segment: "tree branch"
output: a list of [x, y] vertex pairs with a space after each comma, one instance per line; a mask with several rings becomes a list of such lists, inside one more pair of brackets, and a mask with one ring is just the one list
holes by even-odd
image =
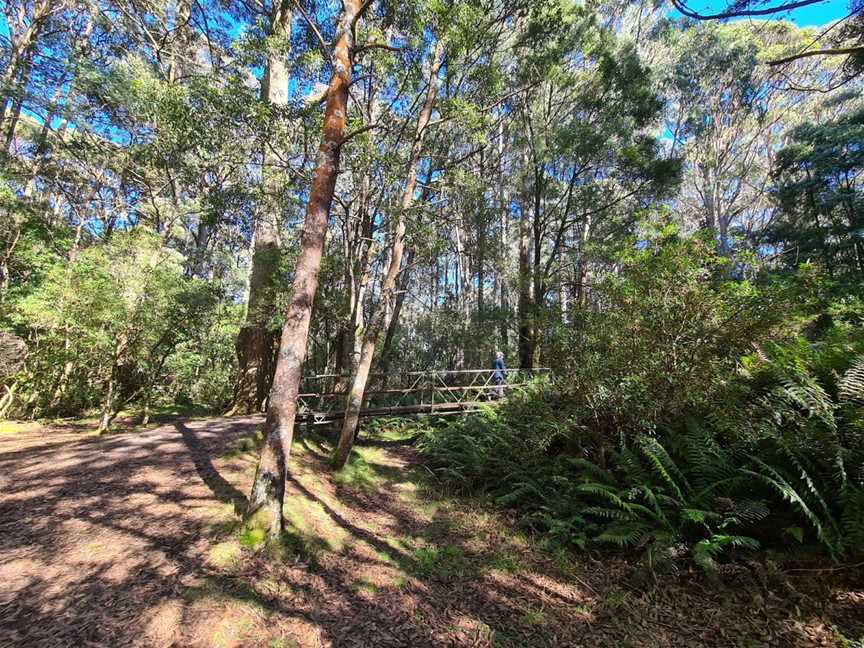
[[803, 58], [815, 56], [828, 56], [849, 55], [859, 53], [864, 53], [864, 46], [855, 46], [857, 47], [839, 48], [833, 48], [818, 50], [804, 51], [784, 58], [768, 61], [766, 65], [773, 66], [781, 65]]
[[378, 123], [369, 124], [355, 130], [347, 134], [342, 140], [340, 145], [344, 145], [348, 141], [353, 138], [365, 132], [381, 127], [383, 125]]
[[332, 58], [328, 47], [316, 25], [304, 9], [298, 0], [293, 0], [294, 4], [310, 28], [316, 36], [319, 46], [326, 61], [332, 63]]
[[367, 51], [377, 49], [381, 49], [394, 52], [399, 52], [403, 51], [403, 48], [389, 45], [385, 43], [368, 43], [354, 48], [354, 55], [356, 56]]
[[363, 4], [359, 8], [352, 21], [352, 32], [355, 29], [358, 22], [363, 15], [368, 9], [371, 5], [374, 0], [364, 0]]
[[688, 17], [699, 20], [721, 20], [734, 17], [769, 15], [788, 11], [805, 6], [818, 3], [825, 2], [825, 0], [799, 0], [795, 2], [791, 2], [783, 3], [777, 6], [760, 9], [744, 9], [713, 14], [703, 14], [692, 10], [687, 7], [685, 3], [680, 0], [672, 0], [672, 4], [679, 12]]

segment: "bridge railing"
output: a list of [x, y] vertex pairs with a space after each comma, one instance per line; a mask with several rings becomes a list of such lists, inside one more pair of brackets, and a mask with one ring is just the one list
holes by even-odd
[[[370, 374], [369, 384], [373, 387], [366, 390], [361, 416], [407, 415], [425, 413], [443, 414], [476, 409], [483, 403], [495, 399], [500, 393], [526, 386], [538, 377], [552, 374], [548, 368], [532, 369], [504, 369], [505, 379], [501, 387], [494, 381], [495, 369], [432, 370]], [[298, 417], [309, 422], [318, 423], [342, 418], [351, 378], [350, 374], [322, 374], [303, 378], [298, 399]]]

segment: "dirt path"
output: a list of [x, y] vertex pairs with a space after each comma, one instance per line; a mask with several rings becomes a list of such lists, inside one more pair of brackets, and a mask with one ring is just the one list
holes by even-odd
[[658, 587], [641, 589], [632, 585], [633, 566], [623, 561], [547, 552], [515, 532], [505, 517], [437, 496], [410, 448], [380, 440], [367, 442], [354, 457], [347, 471], [334, 481], [325, 467], [328, 445], [320, 438], [297, 441], [286, 516], [288, 530], [281, 548], [265, 547], [256, 534], [238, 528], [235, 510], [243, 506], [254, 466], [254, 454], [236, 449], [240, 440], [254, 432], [260, 418], [236, 418], [172, 423], [149, 431], [96, 438], [56, 430], [0, 435], [0, 647], [108, 646], [309, 648], [351, 646], [511, 646], [779, 646], [842, 645], [839, 631], [864, 633], [864, 586], [859, 582], [822, 581], [806, 575], [811, 594], [780, 592], [755, 582], [749, 573], [730, 576], [732, 586], [715, 591], [690, 574], [672, 574]]
[[244, 496], [218, 474], [210, 460], [230, 443], [254, 431], [257, 419], [234, 419], [172, 424], [141, 433], [94, 438], [75, 433], [51, 431], [0, 436], [0, 646], [89, 646], [152, 645], [146, 635], [149, 627], [174, 614], [183, 615], [179, 600], [186, 584], [201, 574], [209, 539], [217, 529], [219, 503]]

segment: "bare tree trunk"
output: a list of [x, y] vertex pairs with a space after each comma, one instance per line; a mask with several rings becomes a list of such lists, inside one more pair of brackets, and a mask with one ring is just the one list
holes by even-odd
[[9, 263], [13, 256], [21, 236], [21, 231], [22, 223], [20, 217], [14, 213], [9, 216], [12, 220], [13, 232], [9, 244], [0, 257], [0, 301], [1, 303], [9, 287], [10, 277], [10, 272]]
[[381, 373], [385, 375], [382, 385], [386, 385], [386, 374], [388, 373], [393, 349], [393, 341], [398, 325], [408, 286], [410, 279], [410, 271], [408, 267], [412, 264], [413, 250], [409, 250], [406, 255], [406, 266], [400, 274], [398, 287], [392, 314], [387, 329], [379, 361], [379, 369]]
[[32, 55], [24, 59], [19, 79], [14, 97], [13, 96], [12, 108], [3, 149], [5, 153], [9, 152], [15, 137], [15, 132], [21, 112], [30, 78], [30, 73], [32, 69]]
[[[412, 264], [415, 252], [413, 249], [409, 249], [405, 256], [405, 266], [400, 273], [393, 311], [388, 326], [379, 360], [379, 371], [384, 375], [381, 384], [382, 388], [386, 388], [387, 382], [387, 375], [392, 357], [393, 343], [398, 326], [402, 309], [410, 282]], [[432, 179], [435, 168], [433, 164], [427, 170], [427, 176], [421, 192], [421, 201], [425, 202], [429, 197]]]
[[[238, 362], [231, 413], [249, 413], [262, 411], [270, 388], [274, 369], [276, 334], [267, 326], [274, 310], [274, 289], [279, 267], [281, 243], [279, 232], [279, 217], [280, 203], [274, 194], [279, 190], [280, 175], [276, 168], [280, 160], [270, 146], [266, 145], [262, 157], [262, 188], [265, 198], [255, 220], [253, 239], [253, 250], [249, 297], [245, 323], [238, 335], [235, 346]], [[286, 106], [288, 99], [288, 63], [284, 54], [276, 52], [269, 55], [261, 90], [262, 98], [274, 106]], [[292, 13], [287, 10], [288, 1], [274, 2], [271, 29], [272, 34], [290, 39]]]
[[438, 87], [437, 79], [443, 53], [443, 44], [438, 40], [433, 51], [425, 100], [418, 117], [414, 140], [407, 166], [407, 175], [401, 201], [401, 207], [397, 213], [397, 222], [391, 248], [388, 268], [382, 284], [380, 299], [364, 340], [360, 361], [353, 377], [352, 386], [347, 398], [341, 435], [334, 454], [333, 463], [336, 469], [342, 468], [347, 461], [355, 438], [366, 387], [377, 341], [381, 331], [388, 324], [387, 319], [402, 261], [406, 228], [405, 218], [408, 210], [413, 204], [417, 178], [417, 164], [420, 158], [426, 127], [430, 119], [435, 101]]
[[340, 148], [343, 142], [347, 120], [348, 98], [352, 67], [353, 29], [358, 18], [359, 0], [344, 0], [335, 39], [333, 70], [329, 86], [322, 129], [322, 136], [308, 202], [290, 299], [285, 316], [274, 379], [264, 431], [266, 436], [261, 452], [249, 501], [248, 515], [262, 513], [270, 536], [280, 535], [282, 528], [282, 513], [287, 469], [297, 408], [297, 398], [306, 352], [311, 315], [317, 287], [326, 234], [328, 217], [337, 178]]
[[[530, 261], [531, 223], [530, 211], [527, 204], [528, 194], [526, 189], [522, 202], [519, 232], [519, 300], [518, 307], [519, 329], [519, 338], [518, 343], [520, 368], [526, 369], [531, 368], [533, 363], [532, 332], [532, 302], [531, 298], [532, 276], [532, 265]], [[522, 162], [527, 167], [527, 159]]]
[[12, 96], [12, 90], [14, 79], [18, 76], [22, 63], [30, 58], [36, 46], [39, 36], [52, 12], [65, 8], [65, 2], [58, 2], [54, 0], [38, 0], [32, 7], [29, 25], [24, 23], [25, 16], [22, 10], [12, 24], [8, 24], [9, 30], [7, 37], [10, 45], [9, 62], [0, 79], [0, 123], [1, 127], [5, 121], [9, 100], [15, 100]]
[[113, 417], [114, 404], [118, 369], [117, 363], [115, 358], [111, 371], [108, 383], [107, 390], [100, 419], [99, 429], [98, 430], [99, 434], [105, 433], [108, 429]]
[[6, 392], [0, 400], [0, 420], [3, 420], [11, 409], [15, 399], [15, 393], [19, 384], [15, 381], [11, 386], [3, 385]]
[[498, 259], [499, 294], [500, 322], [500, 330], [502, 349], [505, 353], [509, 347], [509, 339], [508, 322], [510, 313], [507, 292], [507, 277], [509, 249], [508, 240], [509, 206], [506, 201], [504, 179], [504, 141], [503, 118], [499, 122], [498, 145], [498, 192], [500, 224]]
[[465, 343], [470, 334], [471, 321], [470, 304], [470, 288], [471, 276], [465, 245], [467, 234], [462, 225], [462, 214], [457, 214], [453, 224], [455, 243], [455, 266], [456, 278], [454, 286], [456, 290], [456, 303], [461, 316], [461, 342], [456, 350], [458, 355], [456, 364], [461, 368], [465, 368], [467, 362], [469, 365], [472, 361], [470, 354], [466, 352]]

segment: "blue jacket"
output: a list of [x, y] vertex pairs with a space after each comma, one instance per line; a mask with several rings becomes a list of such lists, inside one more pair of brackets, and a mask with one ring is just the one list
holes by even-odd
[[495, 358], [492, 367], [494, 371], [493, 378], [496, 380], [503, 380], [505, 375], [504, 371], [506, 367], [503, 359]]

